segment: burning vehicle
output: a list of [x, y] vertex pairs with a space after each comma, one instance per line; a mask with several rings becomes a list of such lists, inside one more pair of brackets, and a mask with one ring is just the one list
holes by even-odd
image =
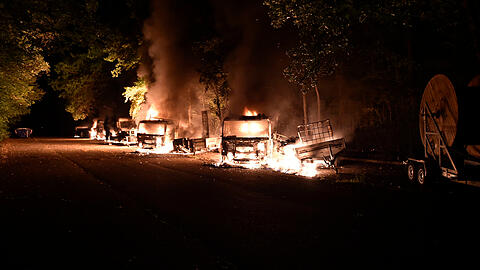
[[222, 162], [226, 162], [239, 164], [255, 162], [256, 163], [261, 163], [267, 158], [271, 156], [273, 148], [272, 131], [272, 126], [270, 120], [263, 114], [256, 115], [225, 118], [222, 123], [221, 148]]
[[105, 140], [106, 138], [106, 132], [104, 126], [104, 121], [96, 119], [95, 120], [94, 118], [92, 127], [90, 130], [90, 139], [97, 140]]
[[169, 151], [173, 150], [173, 141], [175, 137], [175, 133], [176, 129], [174, 122], [172, 120], [162, 119], [156, 119], [154, 120], [143, 120], [139, 122], [137, 132], [137, 138], [138, 144], [140, 148], [147, 148], [164, 149], [165, 151]]
[[126, 145], [136, 144], [137, 142], [137, 135], [136, 124], [134, 120], [129, 118], [120, 118], [116, 121], [116, 125], [114, 129], [110, 133], [111, 135], [109, 141], [111, 143], [118, 143]]

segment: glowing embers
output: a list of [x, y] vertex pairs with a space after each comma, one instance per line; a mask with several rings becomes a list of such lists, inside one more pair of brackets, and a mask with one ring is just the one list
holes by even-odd
[[145, 148], [141, 147], [137, 148], [136, 152], [138, 153], [145, 154], [166, 154], [170, 153], [174, 150], [172, 142], [168, 143], [168, 142], [163, 145], [149, 148]]
[[246, 116], [256, 116], [259, 114], [255, 111], [253, 110], [249, 110], [246, 106], [244, 109], [244, 111], [243, 115]]
[[320, 169], [329, 167], [323, 160], [309, 160], [303, 161], [299, 159], [296, 152], [296, 148], [303, 145], [300, 143], [286, 145], [277, 151], [273, 153], [272, 157], [267, 159], [267, 167], [280, 172], [289, 174], [293, 174], [308, 177], [317, 177], [320, 173]]

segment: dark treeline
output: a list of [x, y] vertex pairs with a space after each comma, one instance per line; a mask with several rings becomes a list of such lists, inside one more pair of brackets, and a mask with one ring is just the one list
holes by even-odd
[[[423, 89], [430, 78], [437, 73], [447, 74], [458, 87], [463, 86], [479, 72], [479, 4], [474, 0], [363, 1], [251, 0], [241, 4], [218, 1], [149, 1], [122, 0], [46, 1], [25, 0], [0, 3], [1, 47], [0, 80], [0, 138], [8, 134], [7, 129], [28, 112], [33, 103], [39, 101], [46, 91], [59, 97], [74, 120], [98, 116], [104, 111], [124, 111], [122, 94], [125, 86], [131, 86], [139, 79], [148, 81], [154, 79], [148, 72], [142, 72], [147, 78], [139, 78], [138, 67], [153, 67], [155, 60], [148, 51], [153, 39], [144, 39], [145, 21], [152, 20], [152, 7], [173, 6], [172, 19], [188, 17], [189, 25], [170, 27], [170, 33], [182, 38], [181, 48], [191, 50], [187, 63], [192, 64], [205, 88], [212, 89], [212, 101], [217, 98], [216, 116], [240, 109], [229, 107], [227, 103], [242, 104], [238, 101], [241, 96], [263, 105], [263, 110], [272, 115], [283, 109], [275, 99], [275, 105], [267, 105], [266, 94], [288, 97], [297, 96], [299, 101], [290, 100], [296, 107], [289, 106], [289, 117], [280, 118], [279, 124], [296, 126], [302, 122], [302, 94], [306, 97], [305, 112], [311, 122], [319, 118], [330, 118], [339, 134], [346, 137], [352, 148], [360, 150], [374, 150], [398, 155], [413, 151], [418, 143], [418, 105]], [[267, 63], [250, 75], [235, 65], [254, 61], [239, 61], [237, 57], [248, 57], [269, 55]], [[282, 57], [277, 57], [271, 48], [282, 51]], [[249, 89], [257, 84], [269, 90]], [[262, 32], [266, 24], [270, 28], [267, 35]], [[262, 54], [250, 53], [262, 47]], [[216, 48], [223, 51], [218, 53], [212, 52]]]

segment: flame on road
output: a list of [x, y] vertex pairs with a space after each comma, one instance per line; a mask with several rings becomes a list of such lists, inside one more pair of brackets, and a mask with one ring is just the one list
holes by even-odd
[[294, 144], [290, 144], [282, 147], [280, 151], [275, 151], [270, 157], [266, 157], [262, 160], [251, 160], [239, 163], [240, 162], [235, 162], [231, 159], [227, 158], [216, 164], [216, 166], [225, 166], [225, 165], [250, 169], [268, 168], [286, 174], [292, 174], [312, 178], [316, 177], [321, 173], [320, 169], [329, 167], [325, 161], [319, 160], [301, 161], [297, 156], [295, 148], [302, 146], [302, 143], [298, 143]]
[[147, 154], [166, 154], [170, 153], [174, 150], [173, 145], [173, 143], [165, 143], [165, 145], [157, 147], [154, 147], [150, 149], [146, 148], [137, 148], [136, 152], [138, 153]]

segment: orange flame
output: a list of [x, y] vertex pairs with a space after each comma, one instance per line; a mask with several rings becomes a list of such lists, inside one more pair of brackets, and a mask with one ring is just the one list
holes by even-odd
[[246, 106], [244, 109], [244, 111], [243, 115], [246, 116], [256, 116], [259, 114], [255, 111], [253, 110], [249, 110]]
[[154, 105], [153, 106], [152, 104], [147, 112], [146, 120], [150, 120], [156, 117], [158, 117], [159, 113], [157, 109], [156, 109]]

